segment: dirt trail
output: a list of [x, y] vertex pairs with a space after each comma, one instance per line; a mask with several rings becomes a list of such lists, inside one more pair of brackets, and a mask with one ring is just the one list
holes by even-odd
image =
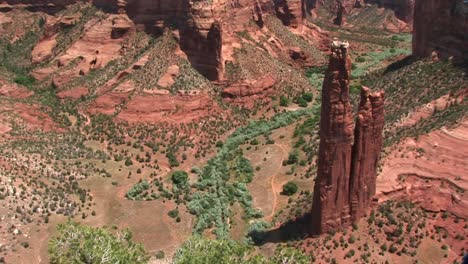
[[[285, 182], [278, 184], [275, 183], [276, 178], [277, 174], [274, 174], [271, 178], [270, 182], [273, 195], [273, 202], [271, 214], [269, 216], [265, 217], [265, 220], [270, 221], [273, 219], [276, 210], [278, 197], [277, 198], [277, 193], [279, 193], [281, 187]], [[285, 148], [282, 144], [275, 143], [275, 145], [279, 147], [283, 153], [281, 157], [285, 157], [288, 153]], [[278, 163], [278, 167], [277, 171], [279, 172], [281, 168], [284, 158], [282, 158], [280, 163]]]

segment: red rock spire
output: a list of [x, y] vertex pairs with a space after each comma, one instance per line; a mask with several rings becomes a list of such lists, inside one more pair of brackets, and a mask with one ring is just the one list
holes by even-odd
[[312, 212], [313, 224], [313, 233], [318, 234], [342, 227], [350, 223], [349, 206], [349, 178], [350, 172], [353, 126], [353, 120], [350, 101], [349, 103], [349, 81], [351, 70], [351, 61], [348, 51], [348, 43], [334, 40], [332, 44], [328, 69], [324, 81], [322, 91], [322, 99], [320, 129], [320, 145], [319, 150], [318, 173], [315, 183], [314, 196]]
[[351, 216], [353, 221], [356, 221], [365, 215], [367, 209], [370, 205], [376, 190], [376, 184], [377, 168], [383, 141], [382, 133], [384, 125], [384, 92], [370, 92], [370, 88], [362, 87], [361, 92], [361, 98], [355, 132], [355, 140], [353, 148], [353, 152], [351, 170], [350, 186]]
[[382, 144], [382, 133], [384, 122], [384, 92], [371, 93], [367, 87], [362, 87], [361, 100], [355, 134], [355, 142], [353, 147], [353, 119], [351, 107], [349, 100], [349, 82], [351, 71], [351, 60], [348, 54], [349, 43], [339, 41], [335, 39], [332, 44], [329, 65], [323, 84], [320, 129], [320, 142], [317, 177], [315, 182], [312, 212], [312, 234], [319, 234], [348, 226], [353, 221], [357, 220], [364, 215], [375, 193], [376, 175], [376, 170]]

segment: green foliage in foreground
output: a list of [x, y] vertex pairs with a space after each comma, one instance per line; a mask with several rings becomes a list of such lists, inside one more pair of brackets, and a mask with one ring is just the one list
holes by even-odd
[[289, 125], [295, 122], [300, 118], [305, 115], [315, 114], [319, 106], [317, 103], [313, 108], [303, 109], [295, 111], [285, 112], [280, 113], [267, 120], [252, 121], [249, 125], [238, 129], [230, 136], [219, 150], [216, 156], [210, 160], [199, 175], [199, 178], [195, 185], [198, 190], [194, 194], [192, 199], [188, 205], [189, 212], [197, 216], [197, 218], [194, 228], [194, 233], [202, 233], [204, 230], [214, 228], [213, 231], [218, 238], [227, 238], [229, 235], [229, 223], [228, 218], [232, 216], [230, 207], [233, 203], [238, 202], [243, 206], [246, 218], [256, 218], [261, 217], [261, 212], [253, 208], [252, 202], [252, 198], [248, 191], [245, 179], [240, 179], [230, 175], [228, 161], [232, 160], [235, 156], [236, 151], [240, 145], [260, 135], [265, 134], [275, 129]]
[[132, 234], [127, 230], [113, 234], [110, 230], [102, 228], [94, 228], [69, 221], [65, 224], [58, 225], [58, 235], [50, 240], [48, 249], [50, 258], [50, 263], [55, 264], [99, 263], [106, 264], [124, 263], [129, 264], [146, 263], [149, 258], [142, 245], [132, 242]]
[[269, 258], [254, 253], [254, 248], [246, 244], [230, 240], [223, 239], [219, 240], [212, 240], [203, 238], [198, 236], [194, 236], [182, 245], [182, 246], [176, 253], [174, 257], [174, 264], [206, 264], [210, 263], [225, 264], [236, 264], [240, 263], [245, 264], [280, 264], [284, 263], [293, 264], [307, 264], [311, 263], [311, 258], [294, 248], [286, 248], [278, 247], [274, 255]]

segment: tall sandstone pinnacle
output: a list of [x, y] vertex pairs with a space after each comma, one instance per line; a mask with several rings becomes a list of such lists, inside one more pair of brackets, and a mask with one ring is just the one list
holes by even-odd
[[351, 169], [351, 161], [353, 126], [352, 108], [349, 99], [349, 82], [351, 71], [351, 59], [348, 53], [348, 43], [338, 41], [334, 40], [331, 47], [332, 51], [330, 56], [328, 69], [323, 83], [322, 92], [322, 102], [320, 128], [320, 139], [318, 169], [318, 175], [315, 184], [313, 205], [312, 209], [313, 223], [313, 232], [318, 234], [324, 232], [349, 224], [350, 220], [349, 207], [349, 177]]
[[352, 221], [356, 221], [363, 217], [376, 191], [376, 181], [377, 173], [376, 169], [378, 164], [383, 140], [382, 133], [384, 125], [384, 91], [371, 93], [368, 87], [362, 87], [361, 94], [361, 98], [355, 131], [355, 138], [352, 156], [350, 184], [350, 203], [351, 217]]
[[378, 92], [373, 93], [366, 87], [362, 87], [358, 118], [354, 133], [354, 146], [353, 142], [353, 116], [349, 99], [349, 81], [351, 73], [351, 61], [348, 51], [349, 43], [334, 40], [331, 46], [331, 52], [328, 69], [324, 80], [322, 92], [322, 103], [320, 127], [320, 143], [318, 165], [318, 174], [315, 184], [312, 211], [312, 225], [311, 230], [314, 235], [345, 227], [362, 217], [368, 208], [375, 193], [377, 163], [379, 159], [382, 142], [382, 133], [384, 122], [384, 92]]

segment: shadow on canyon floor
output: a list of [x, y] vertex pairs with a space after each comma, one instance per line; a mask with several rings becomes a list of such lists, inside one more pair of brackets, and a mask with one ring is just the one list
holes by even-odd
[[249, 235], [252, 239], [256, 246], [260, 246], [269, 243], [279, 243], [291, 241], [300, 240], [310, 236], [310, 225], [312, 216], [309, 212], [308, 214], [282, 224], [282, 225], [274, 229], [263, 232], [251, 232]]

